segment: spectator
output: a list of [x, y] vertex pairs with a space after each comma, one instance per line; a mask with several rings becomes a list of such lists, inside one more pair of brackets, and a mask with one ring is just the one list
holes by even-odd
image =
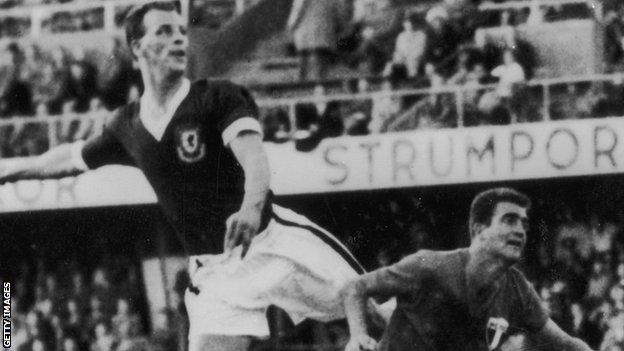
[[281, 143], [287, 141], [290, 131], [290, 122], [288, 114], [284, 109], [279, 107], [269, 109], [261, 116], [261, 120], [263, 128], [264, 140], [270, 142]]
[[496, 27], [480, 28], [476, 30], [474, 41], [477, 47], [486, 51], [495, 51], [500, 48], [515, 48], [517, 43], [516, 36], [516, 32], [512, 18], [511, 12], [507, 10], [508, 11], [502, 11], [500, 15], [500, 25]]
[[624, 21], [623, 17], [624, 13], [624, 5], [620, 4], [618, 7], [617, 11], [610, 11], [606, 14], [605, 19], [606, 26], [605, 29], [605, 45], [606, 55], [605, 59], [608, 66], [608, 70], [612, 71], [617, 69], [617, 65], [621, 62], [624, 55]]
[[63, 323], [61, 319], [58, 315], [55, 314], [50, 317], [50, 324], [52, 328], [56, 342], [55, 347], [54, 345], [54, 350], [60, 350], [63, 346], [63, 340], [65, 339], [66, 333]]
[[577, 243], [571, 239], [566, 239], [561, 242], [561, 247], [557, 248], [555, 262], [551, 270], [553, 278], [557, 277], [559, 279], [565, 282], [569, 289], [572, 299], [576, 301], [581, 299], [584, 295], [587, 289], [586, 285], [587, 281], [584, 277], [584, 271], [582, 263], [578, 254]]
[[54, 332], [52, 327], [49, 322], [44, 319], [41, 313], [33, 310], [27, 314], [26, 319], [27, 328], [30, 340], [34, 341], [30, 344], [34, 349], [35, 343], [35, 339], [40, 341], [44, 344], [37, 347], [42, 347], [45, 349], [54, 349], [56, 342]]
[[62, 302], [63, 294], [59, 288], [57, 279], [54, 274], [47, 274], [45, 278], [45, 292], [47, 296], [51, 299], [52, 303], [56, 306], [61, 302]]
[[109, 279], [109, 271], [105, 267], [101, 266], [96, 268], [93, 272], [92, 281], [92, 293], [100, 299], [103, 307], [103, 312], [106, 316], [110, 316], [114, 313], [115, 305], [115, 294], [112, 286]]
[[[456, 123], [454, 105], [452, 101], [454, 95], [446, 93], [434, 93], [419, 100], [411, 107], [397, 116], [394, 120], [390, 121], [387, 126], [387, 131], [398, 131], [411, 130], [419, 128], [427, 129], [428, 128], [438, 128], [449, 127]], [[439, 88], [442, 84], [442, 78], [434, 72], [431, 72], [432, 89]]]
[[453, 27], [455, 33], [458, 33], [461, 42], [472, 40], [480, 14], [477, 6], [478, 2], [470, 0], [443, 0], [442, 6], [448, 14], [449, 22]]
[[514, 85], [520, 83], [524, 82], [526, 78], [524, 70], [521, 65], [516, 62], [514, 51], [511, 49], [506, 49], [503, 53], [503, 64], [497, 67], [491, 72], [492, 76], [497, 77], [499, 80], [498, 87], [496, 91], [499, 97], [505, 99], [509, 99], [512, 95]]
[[33, 309], [38, 312], [44, 314], [44, 313], [49, 315], [51, 313], [52, 305], [52, 301], [48, 295], [47, 295], [45, 287], [41, 284], [37, 284], [35, 288], [35, 299]]
[[391, 76], [395, 78], [416, 78], [424, 52], [426, 41], [426, 36], [424, 32], [420, 27], [417, 16], [414, 14], [406, 13], [403, 23], [403, 30], [397, 37], [392, 61], [388, 63], [384, 72], [386, 76]]
[[400, 112], [401, 106], [401, 98], [392, 94], [393, 87], [391, 81], [385, 80], [382, 84], [379, 92], [373, 95], [372, 100], [371, 122], [369, 124], [369, 131], [373, 134], [377, 134], [385, 131], [384, 127], [387, 123], [390, 120]]
[[357, 67], [367, 74], [376, 75], [381, 72], [386, 64], [390, 60], [393, 50], [394, 40], [399, 33], [402, 19], [400, 9], [390, 0], [355, 0], [352, 24], [355, 33], [357, 45], [349, 60], [352, 65]]
[[53, 85], [48, 89], [44, 89], [43, 93], [47, 95], [48, 109], [53, 116], [63, 112], [63, 108], [66, 102], [75, 98], [76, 96], [76, 92], [71, 80], [71, 75], [70, 68], [71, 58], [69, 53], [64, 47], [56, 47], [52, 52], [52, 61], [48, 64], [52, 65], [45, 74], [43, 83]]
[[597, 347], [593, 345], [601, 343], [601, 332], [595, 325], [591, 323], [589, 319], [584, 306], [580, 303], [577, 302], [570, 305], [570, 313], [572, 317], [572, 324], [571, 335], [578, 337], [587, 342], [592, 347]]
[[321, 138], [336, 137], [345, 134], [345, 120], [349, 118], [348, 114], [343, 107], [344, 101], [330, 101], [327, 105], [323, 107], [323, 113], [319, 120], [319, 134]]
[[77, 305], [79, 314], [83, 314], [89, 306], [89, 297], [90, 293], [89, 288], [85, 285], [84, 280], [83, 274], [79, 271], [74, 271], [71, 275], [71, 285], [69, 293], [69, 296], [74, 299]]
[[603, 256], [610, 255], [612, 250], [614, 239], [620, 230], [619, 226], [612, 220], [601, 219], [594, 215], [591, 220], [592, 224], [591, 229], [593, 250], [595, 254]]
[[484, 63], [482, 62], [476, 62], [472, 67], [466, 78], [466, 85], [471, 86], [485, 85], [493, 83], [496, 80], [488, 73]]
[[624, 262], [620, 262], [617, 266], [616, 271], [616, 283], [620, 284], [620, 285], [624, 286]]
[[144, 337], [139, 337], [133, 332], [132, 322], [128, 320], [123, 320], [117, 327], [119, 333], [117, 346], [114, 351], [147, 351], [147, 341]]
[[103, 311], [103, 306], [102, 301], [97, 295], [93, 295], [90, 299], [90, 312], [87, 318], [86, 325], [89, 330], [93, 330], [100, 324], [107, 320], [107, 315]]
[[32, 351], [46, 351], [50, 350], [51, 351], [55, 349], [54, 347], [48, 347], [48, 346], [44, 340], [37, 338], [33, 340], [31, 348]]
[[30, 342], [30, 336], [27, 329], [24, 318], [19, 320], [12, 320], [12, 333], [11, 344], [13, 350], [22, 351], [28, 349]]
[[591, 229], [588, 223], [581, 220], [575, 220], [571, 218], [566, 218], [558, 227], [556, 230], [555, 247], [554, 257], [555, 261], [562, 261], [570, 257], [569, 254], [574, 258], [575, 262], [586, 262], [591, 258], [592, 250], [591, 233]]
[[588, 283], [586, 297], [587, 300], [593, 302], [593, 306], [606, 298], [612, 282], [612, 276], [607, 264], [602, 258], [594, 260], [590, 277]]
[[424, 66], [424, 76], [417, 80], [415, 84], [417, 88], [441, 88], [444, 84], [444, 78], [440, 72], [436, 65], [430, 62], [426, 62]]
[[370, 120], [368, 116], [363, 112], [358, 111], [347, 115], [344, 119], [344, 130], [347, 135], [355, 136], [360, 135], [368, 135], [368, 124]]
[[75, 299], [71, 298], [66, 303], [66, 311], [67, 315], [66, 320], [66, 327], [69, 333], [73, 335], [78, 335], [86, 339], [87, 335], [81, 332], [84, 328], [85, 319]]
[[423, 58], [424, 63], [429, 63], [433, 64], [438, 72], [447, 77], [451, 74], [453, 59], [460, 42], [459, 37], [448, 23], [448, 15], [445, 9], [441, 7], [433, 7], [428, 12], [426, 16], [427, 25], [426, 34], [426, 46]]
[[82, 113], [88, 111], [91, 99], [97, 95], [97, 72], [95, 67], [82, 58], [76, 58], [76, 61], [72, 62], [70, 66], [70, 83], [74, 90], [76, 102], [75, 112]]
[[459, 52], [455, 70], [455, 72], [452, 77], [448, 79], [447, 84], [450, 85], [462, 85], [466, 84], [469, 78], [470, 71], [470, 55], [467, 50], [463, 50]]
[[173, 312], [165, 308], [159, 311], [155, 316], [153, 329], [150, 340], [150, 350], [157, 351], [171, 351], [176, 350], [178, 341], [177, 340], [177, 336], [173, 322]]
[[600, 351], [624, 351], [624, 314], [620, 314], [609, 321], [609, 328], [605, 335], [604, 340], [600, 347]]
[[624, 285], [616, 284], [611, 287], [609, 294], [609, 297], [611, 301], [614, 313], [619, 314], [624, 313]]
[[[325, 135], [332, 136], [338, 136], [342, 134], [351, 135], [365, 135], [369, 134], [369, 130], [368, 126], [370, 122], [373, 107], [370, 99], [354, 99], [356, 100], [336, 101], [330, 101], [325, 114], [321, 117], [322, 128], [326, 130]], [[369, 87], [366, 79], [352, 80], [349, 92], [354, 94], [361, 93], [366, 93]], [[357, 83], [356, 86], [352, 83]]]
[[0, 54], [0, 117], [25, 116], [29, 116], [33, 114], [32, 92], [27, 83], [21, 80], [20, 68], [15, 64], [18, 59], [19, 49], [10, 49], [16, 45], [12, 45], [5, 53]]
[[[112, 324], [115, 328], [119, 328], [122, 324], [127, 323], [127, 327], [131, 329], [129, 332], [133, 335], [135, 335], [139, 333], [141, 329], [139, 316], [133, 313], [131, 306], [129, 302], [126, 298], [117, 298], [117, 312], [112, 318]], [[118, 329], [114, 331], [119, 335], [121, 334], [121, 331]]]
[[339, 34], [341, 30], [340, 26], [344, 19], [344, 11], [342, 7], [342, 0], [294, 0], [290, 16], [288, 20], [288, 28], [292, 33], [296, 49], [300, 59], [300, 79], [304, 80], [308, 79], [315, 80], [324, 79], [331, 55], [335, 52]]
[[80, 351], [79, 346], [77, 340], [71, 337], [67, 337], [63, 339], [62, 350], [60, 351]]
[[573, 328], [573, 322], [571, 312], [569, 308], [570, 302], [570, 297], [568, 285], [565, 281], [560, 280], [556, 280], [551, 285], [546, 287], [549, 292], [544, 297], [549, 310], [551, 318], [565, 331], [569, 333]]
[[102, 321], [97, 323], [94, 329], [95, 333], [95, 338], [94, 342], [90, 345], [90, 351], [112, 351], [116, 350], [117, 342], [114, 337], [110, 332], [110, 329], [108, 325], [105, 321]]
[[[493, 113], [499, 103], [499, 99], [495, 97], [492, 92], [488, 92], [488, 88], [482, 86], [490, 84], [495, 80], [489, 74], [485, 67], [484, 63], [479, 61], [475, 63], [466, 76], [464, 86], [466, 88], [464, 91], [464, 125], [471, 126], [485, 124], [489, 124], [492, 120], [488, 117]], [[486, 106], [486, 100], [482, 101], [483, 98], [488, 99], [493, 106]], [[501, 124], [506, 124], [501, 118]]]

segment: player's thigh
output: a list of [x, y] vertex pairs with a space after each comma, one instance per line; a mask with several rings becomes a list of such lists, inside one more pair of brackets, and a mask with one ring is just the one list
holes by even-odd
[[189, 351], [248, 351], [251, 342], [251, 338], [244, 336], [216, 335], [198, 335], [191, 338], [189, 345]]

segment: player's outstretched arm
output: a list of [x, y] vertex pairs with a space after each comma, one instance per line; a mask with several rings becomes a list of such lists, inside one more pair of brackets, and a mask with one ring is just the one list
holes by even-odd
[[535, 346], [542, 350], [579, 351], [591, 351], [591, 348], [586, 343], [579, 339], [569, 335], [560, 328], [556, 323], [549, 319], [545, 326], [531, 338]]
[[72, 159], [72, 144], [64, 144], [51, 149], [42, 155], [31, 157], [13, 158], [0, 160], [0, 184], [21, 180], [36, 179], [56, 179], [76, 175], [83, 172], [74, 163]]
[[426, 271], [422, 263], [422, 256], [414, 254], [406, 257], [396, 264], [357, 277], [346, 285], [342, 292], [342, 297], [351, 337], [346, 349], [347, 351], [356, 350], [374, 350], [376, 343], [367, 333], [368, 328], [366, 319], [368, 302], [371, 297], [384, 299], [418, 289], [421, 278]]
[[342, 296], [346, 315], [348, 321], [350, 334], [350, 339], [345, 349], [347, 351], [374, 350], [376, 346], [376, 341], [369, 336], [367, 330], [368, 328], [366, 318], [367, 302], [375, 283], [371, 276], [374, 272], [358, 277], [345, 286], [342, 292]]

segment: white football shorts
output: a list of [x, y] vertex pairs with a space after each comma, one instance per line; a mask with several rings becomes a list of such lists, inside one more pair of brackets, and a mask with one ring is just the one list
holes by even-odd
[[347, 248], [329, 233], [302, 216], [290, 210], [273, 205], [273, 215], [266, 229], [255, 237], [245, 258], [240, 259], [241, 247], [237, 247], [230, 255], [203, 255], [190, 257], [189, 273], [196, 292], [186, 291], [185, 300], [190, 322], [189, 339], [191, 344], [198, 335], [242, 335], [260, 337], [269, 337], [269, 328], [266, 316], [267, 307], [275, 305], [286, 311], [296, 324], [308, 318], [320, 321], [329, 321], [344, 318], [345, 314], [340, 297], [340, 291], [348, 281], [359, 274], [363, 274], [364, 270]]

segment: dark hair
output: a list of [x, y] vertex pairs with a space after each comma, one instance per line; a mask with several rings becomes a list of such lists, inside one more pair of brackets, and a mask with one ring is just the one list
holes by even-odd
[[414, 29], [418, 29], [424, 25], [423, 21], [422, 16], [417, 13], [418, 12], [412, 12], [409, 11], [405, 12], [403, 17], [403, 21], [409, 21], [413, 27]]
[[526, 195], [514, 189], [508, 188], [493, 188], [479, 193], [474, 199], [470, 207], [469, 224], [469, 228], [471, 239], [476, 235], [473, 228], [475, 224], [490, 225], [492, 217], [498, 203], [505, 202], [513, 203], [528, 209], [531, 207], [531, 201]]
[[143, 22], [144, 16], [151, 10], [157, 10], [169, 12], [174, 11], [179, 13], [180, 12], [176, 3], [160, 1], [161, 2], [152, 2], [134, 6], [128, 12], [124, 22], [127, 45], [131, 48], [131, 43], [135, 40], [142, 38], [145, 34], [145, 28]]

